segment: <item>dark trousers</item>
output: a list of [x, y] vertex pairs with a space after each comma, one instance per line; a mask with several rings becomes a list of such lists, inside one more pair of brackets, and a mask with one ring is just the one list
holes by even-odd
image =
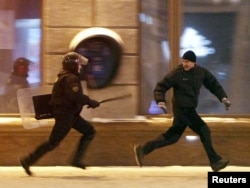
[[55, 110], [55, 124], [50, 135], [49, 139], [37, 147], [30, 155], [25, 158], [26, 162], [31, 165], [33, 164], [43, 156], [43, 155], [57, 147], [70, 131], [71, 129], [72, 128], [76, 130], [82, 134], [81, 138], [80, 139], [75, 153], [72, 160], [75, 162], [80, 162], [80, 161], [84, 155], [90, 143], [93, 139], [95, 135], [95, 130], [93, 126], [87, 121], [82, 118], [79, 114], [74, 114], [60, 107], [57, 107], [59, 108]]
[[145, 155], [148, 154], [154, 150], [162, 147], [176, 143], [179, 139], [183, 133], [187, 126], [189, 126], [191, 130], [198, 134], [205, 150], [209, 160], [211, 164], [212, 163], [218, 162], [221, 158], [216, 152], [213, 147], [211, 137], [210, 130], [206, 123], [203, 121], [194, 108], [178, 108], [176, 107], [172, 110], [174, 110], [174, 114], [173, 125], [164, 133], [160, 135], [154, 139], [147, 142], [143, 145], [142, 146]]

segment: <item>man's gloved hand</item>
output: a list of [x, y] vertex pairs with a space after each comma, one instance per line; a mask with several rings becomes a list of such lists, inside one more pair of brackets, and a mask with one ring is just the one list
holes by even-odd
[[90, 99], [88, 104], [87, 108], [95, 108], [99, 106], [100, 104], [98, 101]]
[[229, 108], [231, 105], [231, 103], [228, 98], [225, 97], [222, 99], [222, 103], [224, 103], [226, 111], [227, 110], [229, 110]]
[[165, 112], [163, 113], [167, 113], [167, 109], [166, 104], [165, 102], [158, 102], [157, 104], [159, 108], [160, 108]]

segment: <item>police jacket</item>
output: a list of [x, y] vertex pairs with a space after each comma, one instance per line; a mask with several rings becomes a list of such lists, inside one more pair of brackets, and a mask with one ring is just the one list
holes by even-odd
[[88, 96], [83, 94], [82, 88], [79, 76], [73, 73], [65, 71], [61, 71], [58, 75], [56, 82], [54, 84], [52, 91], [51, 104], [55, 106], [62, 106], [70, 110], [72, 110], [76, 112], [80, 111], [83, 105], [88, 105], [88, 104], [90, 100]]
[[173, 100], [172, 98], [173, 105], [181, 107], [196, 108], [198, 104], [198, 99], [200, 92], [201, 86], [203, 85], [213, 94], [221, 101], [223, 97], [227, 97], [227, 96], [224, 90], [216, 78], [206, 69], [196, 64], [195, 67], [188, 71], [184, 70], [182, 65], [180, 65], [175, 69], [168, 74], [159, 82], [157, 84], [154, 90], [154, 97], [157, 103], [160, 102], [165, 102], [165, 93], [171, 88], [173, 88]]

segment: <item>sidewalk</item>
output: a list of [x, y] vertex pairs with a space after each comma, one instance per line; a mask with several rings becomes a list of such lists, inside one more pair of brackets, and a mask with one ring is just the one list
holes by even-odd
[[[85, 171], [77, 168], [61, 166], [49, 167], [45, 167], [35, 166], [30, 168], [35, 175], [31, 177], [26, 175], [24, 171], [21, 167], [17, 166], [15, 167], [0, 167], [0, 187], [3, 188], [76, 188], [80, 187], [89, 188], [166, 188], [180, 188], [184, 187], [203, 188], [207, 188], [207, 175], [211, 168], [207, 166], [178, 166], [156, 167], [116, 167], [88, 167]], [[250, 167], [228, 166], [227, 168], [221, 171], [238, 172], [250, 171]]]

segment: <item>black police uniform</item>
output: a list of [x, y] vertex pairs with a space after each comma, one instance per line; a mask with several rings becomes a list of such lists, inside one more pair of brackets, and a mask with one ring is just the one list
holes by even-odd
[[201, 66], [197, 65], [189, 71], [184, 71], [183, 66], [181, 65], [174, 70], [169, 74], [164, 77], [160, 82], [158, 82], [154, 91], [154, 96], [157, 103], [161, 102], [165, 102], [165, 92], [172, 88], [173, 88], [173, 115], [174, 113], [173, 125], [164, 133], [159, 136], [155, 139], [150, 141], [143, 145], [141, 149], [145, 155], [149, 153], [158, 148], [172, 144], [176, 143], [188, 125], [195, 133], [198, 134], [211, 164], [217, 163], [218, 161], [222, 159], [216, 152], [213, 147], [211, 139], [210, 130], [207, 125], [196, 112], [196, 108], [198, 103], [198, 98], [200, 91], [201, 86], [203, 85], [221, 101], [223, 98], [227, 96], [225, 92], [222, 87], [214, 76], [207, 70]]
[[71, 165], [77, 167], [85, 169], [85, 164], [81, 161], [90, 143], [93, 139], [96, 132], [93, 126], [79, 115], [84, 105], [88, 105], [88, 107], [94, 108], [98, 107], [100, 103], [94, 100], [83, 94], [80, 79], [77, 71], [78, 67], [77, 62], [70, 65], [71, 61], [76, 61], [78, 57], [72, 57], [76, 59], [71, 60], [72, 56], [67, 56], [65, 62], [65, 68], [58, 75], [57, 81], [55, 83], [52, 90], [51, 104], [53, 105], [54, 112], [55, 124], [48, 140], [37, 147], [31, 154], [26, 157], [21, 159], [20, 162], [23, 167], [28, 175], [32, 175], [29, 167], [33, 164], [45, 154], [50, 151], [57, 147], [69, 132], [73, 128], [79, 132], [84, 135], [80, 139], [76, 152], [73, 157]]

